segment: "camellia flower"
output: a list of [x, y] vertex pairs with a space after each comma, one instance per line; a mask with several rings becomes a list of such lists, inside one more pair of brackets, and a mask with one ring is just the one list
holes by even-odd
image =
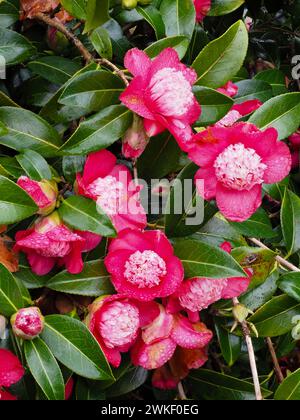
[[201, 188], [197, 188], [207, 201], [216, 198], [217, 204], [222, 214], [231, 221], [242, 222], [248, 219], [258, 209], [262, 202], [262, 183], [270, 184], [279, 182], [287, 176], [291, 168], [291, 156], [288, 146], [284, 143], [278, 141], [278, 133], [276, 129], [272, 128], [262, 131], [252, 124], [246, 123], [239, 123], [231, 127], [212, 127], [194, 136], [194, 144], [189, 153], [190, 158], [202, 168], [197, 172], [195, 180], [204, 180], [204, 195]]
[[40, 309], [37, 307], [30, 307], [21, 309], [15, 314], [11, 317], [11, 323], [14, 334], [18, 337], [24, 340], [32, 340], [41, 334], [44, 328], [44, 318], [41, 313]]
[[205, 325], [199, 322], [195, 323], [190, 322], [187, 318], [180, 314], [169, 314], [161, 304], [160, 306], [160, 314], [154, 321], [143, 329], [141, 335], [131, 349], [131, 358], [134, 365], [142, 367], [149, 370], [160, 368], [172, 358], [178, 346], [185, 349], [201, 349], [208, 345], [211, 340], [213, 335], [211, 331], [207, 329]]
[[177, 53], [174, 49], [168, 48], [159, 54], [153, 61], [148, 57], [146, 53], [135, 48], [131, 50], [126, 54], [125, 61], [125, 67], [132, 73], [134, 77], [130, 84], [120, 97], [121, 101], [130, 109], [145, 119], [145, 124], [146, 132], [150, 138], [167, 129], [171, 132], [176, 139], [183, 150], [187, 150], [190, 141], [192, 137], [192, 130], [190, 126], [197, 120], [201, 113], [201, 109], [192, 91], [192, 87], [197, 79], [197, 75], [195, 71], [187, 67], [181, 63]]
[[233, 125], [239, 120], [243, 117], [252, 113], [261, 107], [263, 103], [258, 100], [250, 100], [239, 104], [235, 104], [228, 113], [228, 114], [215, 124], [215, 126], [220, 127], [229, 127]]
[[127, 352], [136, 340], [141, 328], [150, 323], [159, 315], [159, 306], [155, 302], [143, 303], [129, 298], [124, 295], [112, 295], [97, 299], [89, 308], [90, 312], [86, 322], [90, 330], [99, 343], [108, 360], [114, 367], [118, 367], [121, 362], [121, 352]]
[[84, 168], [83, 175], [77, 173], [77, 187], [78, 193], [96, 201], [100, 208], [110, 217], [115, 228], [119, 232], [127, 227], [142, 229], [147, 225], [147, 221], [146, 214], [139, 200], [140, 187], [138, 187], [133, 183], [131, 174], [128, 168], [124, 165], [116, 165], [117, 158], [107, 150], [103, 150], [98, 152], [90, 154], [88, 157]]
[[123, 293], [133, 298], [143, 301], [149, 301], [157, 298], [169, 296], [177, 290], [183, 280], [184, 272], [181, 261], [175, 256], [171, 245], [165, 234], [160, 231], [155, 230], [149, 231], [137, 231], [128, 229], [121, 232], [117, 239], [113, 239], [110, 245], [108, 254], [105, 260], [105, 264], [108, 271], [111, 275], [113, 284], [119, 293]]
[[33, 180], [25, 176], [21, 176], [18, 180], [17, 184], [26, 191], [29, 196], [33, 199], [39, 208], [38, 214], [43, 215], [47, 215], [51, 213], [55, 209], [57, 200], [58, 190], [56, 182], [44, 180], [40, 182]]
[[210, 10], [211, 8], [211, 0], [194, 0], [195, 7], [196, 11], [196, 18], [198, 22], [204, 21], [203, 20]]
[[64, 225], [56, 211], [55, 213], [45, 218], [38, 219], [33, 228], [23, 231], [19, 231], [16, 235], [16, 244], [14, 248], [15, 251], [21, 251], [26, 254], [33, 272], [39, 275], [44, 275], [50, 272], [57, 262], [58, 265], [65, 265], [68, 271], [72, 274], [77, 274], [83, 270], [82, 252], [87, 252], [94, 248], [100, 241], [101, 237], [92, 233], [78, 231], [74, 232]]
[[127, 130], [124, 136], [122, 143], [122, 154], [127, 158], [135, 159], [141, 156], [145, 149], [149, 141], [149, 138], [146, 133], [143, 122], [142, 118], [134, 114], [132, 126]]
[[14, 384], [20, 381], [24, 375], [25, 371], [18, 358], [11, 352], [5, 349], [0, 349], [0, 400], [16, 400], [17, 398], [6, 391], [2, 390], [1, 391], [1, 387], [6, 387], [8, 388]]
[[239, 89], [238, 86], [231, 81], [229, 81], [223, 86], [217, 89], [217, 91], [227, 96], [232, 97], [236, 96], [238, 92]]

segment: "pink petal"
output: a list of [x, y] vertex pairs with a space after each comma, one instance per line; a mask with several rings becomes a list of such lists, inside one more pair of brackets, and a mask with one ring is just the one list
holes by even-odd
[[256, 110], [260, 108], [263, 104], [261, 101], [257, 100], [251, 100], [238, 104], [234, 105], [232, 109], [233, 110], [238, 111], [241, 116], [245, 116], [250, 114], [254, 112]]
[[0, 389], [0, 401], [16, 401], [17, 399], [18, 398], [8, 392], [6, 391], [4, 391]]
[[140, 324], [141, 328], [142, 328], [148, 325], [154, 321], [159, 315], [160, 311], [160, 309], [159, 305], [155, 302], [143, 302], [135, 301], [134, 304], [138, 307], [140, 316]]
[[82, 254], [82, 244], [80, 243], [73, 243], [72, 246], [71, 252], [63, 258], [63, 260], [69, 273], [74, 274], [79, 274], [83, 269], [84, 263], [83, 265]]
[[217, 180], [215, 172], [215, 170], [212, 166], [208, 168], [202, 168], [198, 170], [195, 176], [196, 185], [197, 185], [197, 181], [203, 181], [204, 183], [205, 184], [200, 183], [199, 185], [200, 189], [198, 188], [198, 192], [202, 197], [203, 193], [202, 187], [204, 187], [204, 199], [207, 200], [212, 200], [216, 195]]
[[23, 376], [25, 372], [18, 358], [11, 352], [5, 349], [0, 349], [0, 387], [9, 387], [14, 384], [20, 381]]
[[120, 250], [122, 249], [114, 251], [109, 251], [109, 252], [104, 261], [107, 271], [116, 279], [115, 286], [118, 289], [121, 285], [121, 284], [119, 280], [120, 278], [122, 282], [123, 276], [124, 278], [125, 264], [126, 262], [132, 253], [131, 251], [127, 250]]
[[278, 143], [278, 134], [277, 130], [273, 128], [270, 128], [264, 131], [260, 131], [249, 133], [244, 134], [243, 139], [245, 146], [254, 149], [258, 155], [262, 158], [268, 157], [269, 155], [273, 153]]
[[149, 325], [145, 328], [142, 333], [142, 337], [143, 341], [147, 344], [152, 344], [163, 339], [170, 337], [171, 332], [173, 327], [174, 320], [173, 315], [171, 315], [166, 312], [164, 307], [160, 305], [160, 312], [157, 318]]
[[254, 186], [250, 191], [245, 190], [241, 191], [233, 190], [227, 188], [218, 183], [217, 187], [216, 196], [217, 204], [221, 212], [228, 220], [236, 222], [242, 222], [246, 220], [252, 216], [260, 206], [262, 202], [262, 186], [258, 185]]
[[71, 231], [70, 229], [63, 225], [60, 225], [56, 227], [47, 232], [45, 235], [41, 235], [44, 237], [42, 238], [47, 237], [47, 239], [51, 241], [64, 242], [78, 242], [82, 244], [83, 246], [85, 243], [85, 239], [79, 235]]
[[85, 240], [85, 244], [83, 249], [82, 252], [88, 252], [96, 248], [100, 243], [102, 239], [102, 237], [98, 235], [91, 232], [85, 231], [74, 231], [74, 233], [75, 233]]
[[166, 48], [156, 57], [152, 63], [152, 65], [150, 73], [150, 80], [154, 75], [154, 74], [163, 69], [167, 67], [168, 68], [173, 68], [177, 70], [182, 71], [182, 65], [179, 58], [178, 53], [172, 48]]
[[32, 180], [25, 176], [21, 176], [18, 180], [17, 184], [24, 190], [28, 193], [28, 194], [34, 201], [40, 209], [42, 209], [50, 205], [51, 205], [51, 201], [45, 194], [42, 189], [40, 185], [37, 181]]
[[222, 299], [231, 299], [237, 297], [239, 297], [242, 293], [246, 292], [251, 282], [251, 278], [247, 277], [249, 278], [231, 278], [227, 279], [227, 286], [223, 290], [222, 295]]
[[140, 50], [137, 48], [133, 48], [127, 52], [124, 60], [124, 64], [126, 68], [130, 71], [132, 75], [145, 77], [149, 71], [152, 64], [151, 60], [144, 51]]
[[133, 252], [138, 250], [142, 252], [151, 249], [151, 244], [146, 238], [141, 231], [130, 229], [126, 229], [119, 234], [117, 239], [113, 239], [109, 247], [109, 252], [112, 252], [120, 250], [127, 250]]
[[160, 389], [167, 390], [176, 389], [178, 385], [179, 381], [179, 379], [174, 377], [171, 372], [168, 366], [166, 365], [160, 368], [155, 370], [154, 373], [152, 377], [152, 383], [153, 387]]
[[207, 329], [204, 324], [200, 323], [193, 324], [186, 318], [181, 315], [178, 315], [175, 324], [171, 337], [178, 345], [184, 348], [190, 349], [201, 348], [205, 347], [211, 340], [213, 336], [212, 332]]
[[238, 92], [239, 89], [237, 85], [236, 85], [231, 81], [229, 81], [223, 86], [217, 89], [217, 91], [227, 96], [232, 97], [236, 96]]
[[147, 119], [154, 120], [155, 118], [152, 113], [147, 106], [144, 100], [144, 90], [145, 88], [144, 83], [141, 77], [136, 77], [131, 81], [129, 85], [124, 92], [120, 95], [120, 99], [123, 104], [131, 110], [137, 114]]
[[71, 397], [73, 392], [74, 386], [74, 380], [72, 376], [67, 382], [65, 388], [65, 400], [69, 400]]
[[167, 297], [176, 292], [180, 286], [184, 278], [184, 271], [182, 263], [180, 259], [174, 256], [166, 260], [167, 270], [167, 275], [163, 279], [161, 283], [161, 289], [159, 297]]
[[202, 22], [205, 17], [208, 13], [211, 7], [211, 0], [194, 0], [196, 11], [196, 19], [198, 22]]
[[176, 343], [171, 339], [167, 338], [156, 343], [149, 345], [145, 344], [142, 339], [138, 340], [131, 350], [131, 357], [132, 363], [136, 366], [140, 366], [148, 370], [156, 369], [161, 367], [171, 359], [175, 351], [176, 347]]
[[102, 150], [97, 152], [90, 154], [87, 159], [85, 165], [82, 179], [83, 183], [87, 186], [98, 178], [102, 178], [107, 176], [113, 169], [116, 163], [116, 157], [110, 152], [106, 150]]
[[285, 178], [289, 173], [291, 169], [292, 163], [292, 159], [290, 151], [288, 147], [285, 143], [281, 142], [277, 142], [276, 147], [273, 149], [273, 153], [269, 156], [267, 158], [263, 159], [263, 163], [267, 165], [267, 168], [264, 175], [264, 183], [270, 184], [279, 182]]
[[27, 250], [26, 252], [28, 261], [30, 265], [33, 272], [39, 276], [42, 276], [47, 274], [52, 270], [55, 265], [56, 261], [56, 258], [46, 257], [44, 257], [38, 254], [34, 251]]
[[144, 126], [146, 133], [149, 136], [147, 137], [152, 137], [156, 136], [166, 130], [165, 126], [164, 126], [160, 124], [156, 121], [154, 120], [144, 119]]
[[174, 251], [172, 246], [166, 235], [161, 231], [159, 230], [150, 230], [144, 232], [144, 237], [150, 242], [152, 246], [151, 249], [158, 254], [163, 258], [168, 258], [174, 255]]

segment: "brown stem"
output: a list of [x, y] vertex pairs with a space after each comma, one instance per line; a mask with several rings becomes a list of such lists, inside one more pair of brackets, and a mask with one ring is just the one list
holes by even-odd
[[[246, 321], [242, 321], [244, 322], [239, 322], [242, 328], [243, 333], [247, 346], [250, 364], [253, 380], [255, 390], [256, 400], [260, 400], [259, 401], [263, 400], [263, 398], [260, 385], [258, 373], [255, 356], [254, 349], [251, 337], [251, 334]], [[233, 301], [234, 306], [238, 306], [240, 301], [236, 298], [234, 298]]]
[[108, 60], [104, 58], [103, 58], [96, 60], [100, 65], [104, 65], [112, 69], [123, 81], [126, 87], [127, 86], [129, 85], [129, 82], [126, 77], [123, 71], [121, 70], [114, 64]]
[[87, 63], [91, 62], [93, 59], [93, 57], [80, 40], [62, 24], [59, 20], [50, 18], [50, 17], [42, 13], [38, 13], [33, 17], [43, 22], [49, 26], [55, 28], [60, 32], [64, 34], [76, 47], [80, 52], [83, 57]]
[[180, 400], [186, 400], [188, 399], [185, 393], [182, 382], [179, 382], [178, 387], [178, 392]]
[[[280, 264], [281, 265], [292, 271], [299, 272], [300, 272], [300, 269], [291, 263], [280, 256], [276, 256], [276, 259]], [[254, 238], [249, 238], [250, 241], [261, 248], [268, 250], [271, 250], [268, 247], [258, 240]]]
[[271, 355], [274, 367], [275, 372], [279, 383], [281, 383], [284, 381], [284, 377], [279, 364], [275, 350], [274, 346], [272, 342], [271, 338], [268, 337], [266, 340], [268, 347], [269, 351]]

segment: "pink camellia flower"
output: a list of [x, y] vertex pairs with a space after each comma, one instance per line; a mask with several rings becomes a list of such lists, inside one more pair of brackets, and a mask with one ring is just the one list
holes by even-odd
[[99, 343], [108, 360], [114, 367], [118, 367], [121, 362], [121, 353], [129, 350], [136, 340], [141, 328], [150, 323], [158, 316], [159, 310], [158, 304], [154, 302], [144, 303], [129, 298], [124, 295], [113, 295], [99, 298], [89, 308], [90, 312], [86, 322], [90, 330]]
[[0, 389], [0, 401], [16, 401], [17, 399], [17, 397], [13, 395], [6, 391], [4, 391]]
[[198, 22], [202, 22], [206, 15], [207, 15], [211, 8], [211, 0], [194, 0], [195, 7], [196, 11], [196, 19]]
[[74, 386], [74, 380], [72, 376], [67, 382], [65, 386], [65, 400], [69, 400], [71, 397], [73, 392]]
[[149, 142], [149, 138], [146, 133], [144, 126], [143, 121], [138, 115], [134, 114], [132, 126], [127, 130], [124, 136], [122, 143], [122, 153], [124, 157], [128, 158], [135, 159], [141, 156]]
[[233, 125], [239, 120], [243, 117], [248, 115], [252, 113], [263, 105], [263, 103], [258, 100], [250, 100], [239, 104], [235, 104], [228, 113], [228, 114], [215, 124], [215, 126], [220, 127], [229, 127]]
[[33, 180], [25, 176], [21, 176], [18, 180], [17, 183], [21, 188], [25, 190], [28, 194], [35, 202], [39, 208], [38, 214], [43, 215], [47, 215], [51, 213], [55, 209], [57, 200], [58, 190], [56, 182], [44, 180], [40, 182]]
[[236, 96], [238, 92], [239, 89], [237, 85], [236, 85], [231, 81], [229, 81], [223, 86], [217, 89], [217, 91], [227, 96], [232, 97]]
[[279, 182], [289, 174], [291, 167], [291, 154], [286, 144], [278, 141], [278, 134], [276, 129], [272, 128], [262, 131], [252, 124], [246, 123], [239, 123], [231, 127], [210, 127], [206, 130], [194, 136], [194, 144], [189, 153], [190, 158], [202, 168], [197, 172], [195, 180], [204, 180], [204, 196], [201, 188], [197, 188], [207, 201], [216, 198], [217, 204], [222, 214], [231, 221], [242, 222], [248, 219], [258, 209], [262, 202], [262, 183], [270, 184]]
[[184, 274], [183, 266], [181, 262], [174, 254], [173, 248], [164, 233], [155, 230], [149, 231], [140, 231], [128, 229], [121, 232], [117, 239], [113, 239], [110, 245], [108, 254], [105, 260], [105, 264], [108, 271], [112, 277], [112, 282], [118, 292], [123, 293], [138, 300], [145, 301], [150, 301], [156, 298], [165, 297], [169, 296], [177, 290], [183, 280]]
[[197, 75], [195, 71], [187, 67], [181, 63], [177, 53], [174, 49], [168, 48], [159, 54], [153, 61], [148, 57], [146, 53], [135, 48], [131, 50], [126, 54], [125, 61], [126, 68], [132, 73], [134, 77], [132, 81], [125, 91], [120, 96], [121, 101], [130, 109], [145, 119], [145, 128], [149, 138], [167, 129], [171, 132], [183, 150], [187, 150], [193, 133], [190, 125], [196, 121], [200, 115], [201, 109], [192, 91], [192, 87], [197, 79]]
[[11, 323], [14, 334], [18, 337], [24, 340], [32, 340], [41, 334], [44, 328], [44, 318], [41, 313], [40, 309], [37, 307], [30, 307], [21, 309], [15, 314], [11, 317]]
[[33, 228], [23, 231], [19, 231], [16, 235], [16, 244], [14, 248], [16, 252], [21, 251], [26, 254], [31, 267], [34, 273], [38, 275], [44, 275], [50, 272], [57, 262], [58, 265], [65, 265], [68, 271], [72, 274], [77, 274], [83, 270], [82, 252], [87, 252], [94, 248], [102, 238], [92, 233], [78, 231], [74, 232], [64, 225], [57, 212], [47, 217], [38, 219]]
[[77, 174], [77, 189], [79, 194], [95, 200], [101, 209], [110, 217], [115, 228], [119, 232], [128, 227], [132, 228], [143, 229], [147, 224], [146, 214], [139, 200], [140, 187], [137, 187], [132, 180], [131, 174], [128, 168], [124, 165], [118, 165], [116, 157], [110, 152], [106, 150], [103, 150], [98, 152], [90, 154], [87, 159], [84, 169], [83, 174]]
[[160, 368], [172, 358], [178, 346], [185, 349], [201, 349], [208, 345], [211, 340], [213, 335], [211, 331], [207, 329], [205, 325], [199, 322], [195, 323], [190, 322], [187, 318], [180, 314], [169, 314], [164, 307], [160, 304], [160, 314], [153, 322], [144, 328], [138, 339], [131, 349], [131, 358], [134, 365], [142, 367], [149, 370]]
[[0, 387], [6, 387], [8, 388], [14, 384], [20, 381], [24, 375], [25, 372], [18, 358], [11, 352], [5, 349], [0, 349]]

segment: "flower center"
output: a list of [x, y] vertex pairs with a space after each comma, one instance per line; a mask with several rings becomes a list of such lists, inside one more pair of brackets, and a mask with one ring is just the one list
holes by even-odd
[[121, 205], [121, 201], [126, 194], [126, 192], [123, 184], [114, 177], [110, 175], [104, 178], [99, 178], [89, 185], [87, 189], [88, 193], [97, 198], [97, 204], [109, 215], [116, 215]]
[[99, 327], [100, 333], [104, 340], [107, 347], [112, 348], [126, 345], [131, 343], [136, 338], [140, 323], [139, 318], [139, 312], [137, 308], [129, 303], [121, 302], [113, 302], [106, 308], [101, 317], [101, 321]]
[[183, 286], [185, 290], [183, 290], [179, 297], [179, 301], [184, 308], [188, 309], [193, 312], [197, 312], [207, 308], [209, 306], [215, 302], [221, 299], [223, 290], [227, 285], [227, 279], [216, 279], [196, 278], [188, 281]]
[[194, 97], [190, 83], [186, 79], [181, 71], [178, 71], [172, 68], [164, 68], [156, 73], [151, 80], [149, 88], [152, 101], [155, 102], [160, 112], [166, 116], [170, 116], [179, 117], [185, 114], [193, 103]]
[[37, 251], [41, 256], [48, 257], [62, 258], [69, 254], [71, 250], [71, 246], [70, 243], [66, 242], [61, 242], [52, 240], [47, 246], [48, 247], [44, 247], [44, 244], [41, 243], [41, 246]]
[[263, 164], [259, 155], [252, 149], [246, 147], [241, 143], [228, 146], [224, 152], [219, 155], [214, 164], [218, 181], [222, 183], [225, 187], [236, 190], [251, 190], [255, 185], [263, 183], [263, 176], [267, 166]]
[[125, 265], [125, 270], [124, 275], [127, 280], [131, 283], [135, 285], [139, 288], [152, 288], [159, 285], [162, 277], [163, 277], [167, 274], [166, 265], [164, 261], [158, 254], [153, 251], [148, 250], [143, 252], [138, 251], [131, 255]]

